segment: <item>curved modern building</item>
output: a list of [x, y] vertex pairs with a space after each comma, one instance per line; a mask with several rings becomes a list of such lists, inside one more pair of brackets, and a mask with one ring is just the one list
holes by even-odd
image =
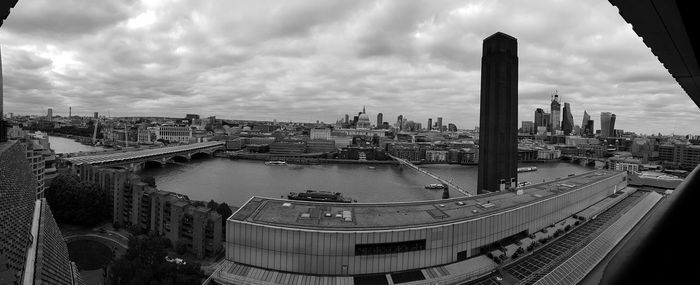
[[[480, 256], [498, 246], [499, 242], [521, 238], [561, 221], [598, 202], [627, 185], [627, 174], [623, 172], [598, 170], [520, 189], [516, 192], [505, 191], [470, 197], [418, 202], [349, 204], [305, 202], [257, 197], [252, 198], [227, 220], [226, 260], [233, 264], [266, 272], [289, 273], [302, 275], [336, 277], [411, 271], [451, 264]], [[225, 280], [233, 280], [238, 276], [232, 268], [228, 273], [218, 273]]]

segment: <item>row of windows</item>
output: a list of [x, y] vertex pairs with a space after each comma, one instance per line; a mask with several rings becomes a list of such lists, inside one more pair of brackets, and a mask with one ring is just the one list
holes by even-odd
[[388, 243], [364, 244], [355, 244], [355, 256], [366, 255], [389, 254], [406, 252], [413, 251], [426, 250], [426, 239], [421, 239], [423, 240], [418, 240]]

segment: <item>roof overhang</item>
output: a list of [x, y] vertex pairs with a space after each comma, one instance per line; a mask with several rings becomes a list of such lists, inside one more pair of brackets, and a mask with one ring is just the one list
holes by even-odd
[[693, 15], [698, 11], [690, 6], [696, 3], [692, 1], [645, 0], [609, 0], [611, 4], [617, 7], [621, 16], [631, 25], [636, 33], [642, 38], [645, 43], [698, 107], [700, 107], [700, 68], [698, 62], [698, 43], [692, 40], [698, 38], [698, 32], [691, 27], [700, 27], [697, 15]]

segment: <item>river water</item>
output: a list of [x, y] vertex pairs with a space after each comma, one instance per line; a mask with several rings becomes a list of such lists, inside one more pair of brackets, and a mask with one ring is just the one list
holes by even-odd
[[50, 146], [56, 153], [69, 153], [82, 152], [101, 151], [104, 149], [101, 147], [96, 147], [92, 146], [84, 145], [80, 143], [76, 142], [72, 139], [56, 136], [49, 136], [49, 140]]
[[[276, 197], [286, 196], [290, 192], [301, 192], [308, 189], [340, 192], [360, 202], [385, 202], [442, 199], [442, 190], [426, 190], [424, 185], [438, 182], [416, 171], [391, 165], [373, 165], [374, 169], [370, 169], [368, 165], [338, 164], [269, 166], [262, 161], [234, 160], [223, 158], [208, 158], [195, 158], [186, 163], [168, 164], [162, 167], [141, 169], [138, 174], [148, 176], [153, 176], [159, 189], [184, 194], [195, 200], [225, 202], [233, 206], [242, 206], [251, 196]], [[589, 171], [594, 168], [563, 162], [528, 164], [519, 166], [536, 166], [539, 170], [517, 174], [519, 181], [528, 181], [534, 183]], [[446, 165], [420, 165], [428, 171], [454, 183], [475, 195], [478, 166]], [[102, 148], [83, 145], [72, 140], [60, 137], [50, 137], [51, 147], [58, 153], [101, 150]], [[450, 190], [451, 197], [463, 196], [458, 191]]]
[[[374, 170], [365, 165], [343, 164], [268, 166], [261, 161], [233, 160], [225, 158], [203, 158], [180, 164], [169, 164], [160, 168], [151, 168], [140, 171], [141, 175], [153, 176], [159, 189], [185, 194], [195, 200], [225, 202], [230, 205], [239, 206], [243, 204], [252, 196], [277, 197], [293, 192], [300, 192], [308, 189], [340, 192], [360, 202], [385, 202], [442, 199], [442, 190], [426, 190], [424, 185], [438, 182], [423, 174], [413, 170], [390, 165], [376, 165]], [[430, 172], [455, 183], [475, 195], [478, 166], [442, 165], [422, 166]], [[522, 173], [518, 175], [520, 181], [538, 182], [585, 172], [591, 169], [575, 164], [560, 162], [556, 163], [537, 164], [538, 171]], [[459, 192], [450, 190], [451, 197], [463, 196]]]

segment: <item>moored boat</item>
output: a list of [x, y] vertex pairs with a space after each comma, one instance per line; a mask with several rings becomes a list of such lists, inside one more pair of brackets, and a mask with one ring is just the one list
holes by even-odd
[[338, 192], [320, 191], [312, 190], [307, 190], [306, 192], [302, 192], [298, 193], [294, 192], [290, 192], [287, 198], [291, 200], [298, 200], [320, 202], [327, 202], [346, 203], [350, 203], [354, 201], [350, 198], [345, 196]]
[[517, 168], [517, 172], [519, 173], [522, 172], [537, 171], [537, 167], [531, 166], [533, 167], [521, 167]]
[[286, 162], [282, 161], [269, 161], [265, 162], [266, 165], [271, 166], [283, 166], [287, 165]]
[[446, 188], [446, 186], [442, 184], [429, 184], [424, 187], [427, 189], [442, 189]]

